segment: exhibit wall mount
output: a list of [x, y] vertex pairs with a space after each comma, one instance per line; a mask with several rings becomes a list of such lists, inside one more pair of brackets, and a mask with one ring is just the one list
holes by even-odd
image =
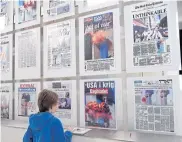
[[[112, 7], [105, 4], [99, 6], [95, 6], [91, 8], [78, 6], [73, 6], [74, 1], [59, 3], [58, 1], [58, 6], [53, 4], [52, 9], [48, 9], [52, 12], [51, 18], [43, 12], [48, 12], [45, 7], [45, 1], [37, 1], [37, 4], [31, 4], [28, 10], [35, 16], [42, 6], [43, 15], [37, 14], [37, 19], [29, 17], [28, 19], [23, 17], [15, 15], [16, 24], [13, 30], [13, 39], [15, 55], [13, 70], [12, 80], [1, 80], [1, 82], [13, 82], [13, 92], [15, 105], [13, 109], [15, 110], [14, 114], [15, 120], [28, 120], [28, 115], [38, 111], [30, 100], [37, 101], [37, 93], [44, 88], [49, 88], [45, 85], [49, 84], [69, 82], [72, 89], [57, 90], [65, 95], [68, 90], [71, 92], [73, 109], [77, 111], [72, 112], [72, 110], [68, 113], [71, 118], [67, 122], [59, 113], [59, 118], [62, 120], [64, 125], [71, 124], [80, 127], [91, 127], [95, 129], [100, 129], [98, 133], [104, 129], [113, 130], [136, 131], [135, 126], [135, 110], [133, 97], [135, 93], [131, 84], [127, 85], [127, 77], [139, 77], [141, 80], [146, 77], [152, 77], [152, 79], [166, 78], [171, 79], [166, 76], [168, 70], [177, 70], [178, 60], [165, 68], [154, 67], [134, 68], [132, 65], [133, 57], [132, 46], [127, 45], [132, 43], [133, 34], [131, 34], [133, 29], [132, 13], [132, 9], [125, 6], [128, 11], [123, 13], [124, 5], [122, 1], [112, 3]], [[90, 123], [92, 119], [85, 117], [85, 100], [97, 100], [96, 107], [100, 103], [107, 104], [107, 98], [97, 94], [93, 97], [87, 96], [88, 92], [85, 93], [85, 88], [84, 83], [92, 83], [94, 82], [99, 85], [101, 82], [115, 84], [115, 111], [116, 115], [107, 115], [107, 121], [103, 121], [103, 114], [98, 123]], [[175, 78], [173, 90], [177, 95], [172, 96], [178, 97], [174, 103], [174, 117], [176, 121], [174, 125], [175, 129], [174, 135], [182, 135], [181, 125], [180, 121], [182, 117], [180, 110], [181, 106], [180, 102], [181, 98], [179, 95], [181, 91], [176, 91], [179, 86]], [[168, 21], [169, 41], [176, 42], [178, 38], [172, 39], [172, 34], [176, 35], [178, 19], [173, 15], [173, 11], [177, 13], [175, 2], [166, 7], [168, 8], [173, 7], [171, 14], [167, 9], [167, 17], [172, 20]], [[178, 54], [175, 55], [179, 49], [177, 44], [171, 46], [171, 60], [174, 57], [178, 58]], [[22, 3], [14, 2], [16, 9], [16, 15], [18, 8], [22, 12], [28, 7], [22, 7]], [[58, 53], [64, 49], [53, 47], [60, 47], [62, 43], [66, 48], [66, 54], [62, 55]], [[56, 15], [58, 11], [54, 12], [55, 8], [57, 11], [60, 7], [66, 14]], [[101, 39], [100, 44], [104, 50], [99, 51], [97, 39]], [[90, 88], [95, 91], [102, 91], [102, 84], [101, 87]], [[55, 39], [56, 28], [65, 32], [59, 33]], [[124, 26], [124, 16], [131, 20]], [[143, 3], [130, 2], [128, 4], [143, 5]], [[70, 45], [66, 45], [63, 41], [68, 38]], [[63, 62], [61, 67], [59, 62], [55, 61], [55, 58]], [[60, 101], [63, 106], [65, 105], [65, 98]], [[167, 133], [150, 131], [151, 133], [168, 134]], [[112, 87], [103, 90], [112, 92]], [[25, 58], [25, 53], [33, 56]], [[113, 103], [109, 109], [113, 111]], [[109, 94], [109, 101], [113, 100]], [[21, 24], [16, 23], [21, 19]], [[93, 59], [88, 61], [89, 56]], [[174, 29], [171, 34], [172, 25]], [[96, 37], [100, 34], [102, 38]], [[32, 43], [37, 47], [33, 48]], [[21, 59], [27, 60], [24, 63]], [[90, 115], [90, 110], [86, 113]], [[177, 118], [175, 114], [180, 114]], [[112, 117], [117, 119], [110, 120]], [[143, 130], [140, 132], [149, 132]], [[85, 62], [88, 66], [86, 69]], [[65, 110], [65, 114], [69, 111]], [[61, 33], [66, 33], [65, 36]], [[48, 60], [48, 55], [51, 59]], [[32, 67], [29, 67], [30, 62]], [[132, 90], [132, 93], [127, 92]], [[31, 95], [36, 96], [31, 98]], [[89, 52], [87, 47], [89, 47]], [[27, 106], [32, 105], [32, 107]]]

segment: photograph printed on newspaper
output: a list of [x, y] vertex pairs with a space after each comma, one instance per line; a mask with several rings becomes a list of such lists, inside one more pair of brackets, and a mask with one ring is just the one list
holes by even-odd
[[141, 80], [135, 80], [134, 83], [135, 103], [135, 126], [136, 130], [148, 131], [165, 132], [174, 132], [174, 110], [173, 91], [173, 85], [172, 87], [173, 80], [171, 79], [163, 80], [165, 79], [157, 80], [152, 79], [150, 80], [145, 79]]
[[36, 113], [36, 108], [37, 102], [36, 97], [37, 93], [36, 89], [37, 89], [35, 84], [23, 84], [23, 83], [19, 85], [18, 90], [18, 116], [28, 117], [29, 116], [32, 114]]
[[135, 10], [132, 11], [133, 19], [133, 40], [134, 38], [133, 45], [133, 66], [147, 66], [166, 65], [170, 65], [171, 63], [171, 49], [169, 41], [168, 32], [168, 22], [167, 11], [168, 13], [167, 5], [161, 1], [159, 2], [153, 2], [146, 4], [141, 4], [137, 6], [135, 6]]
[[20, 0], [16, 1], [18, 4], [18, 14], [17, 12], [18, 16], [18, 24], [19, 24], [35, 20], [37, 19], [37, 1], [35, 0]]
[[60, 69], [69, 68], [71, 67], [72, 59], [71, 41], [71, 23], [70, 21], [66, 21], [64, 22], [63, 22], [47, 26], [47, 30], [48, 54], [48, 69]]
[[71, 107], [72, 101], [72, 84], [71, 80], [70, 82], [66, 82], [62, 81], [64, 82], [47, 82], [47, 87], [58, 94], [58, 109], [56, 113], [55, 114], [58, 118], [65, 119], [72, 119], [72, 105]]
[[70, 12], [71, 2], [70, 0], [47, 0], [49, 1], [48, 6], [49, 4], [47, 12], [48, 15], [53, 17], [54, 16], [60, 15], [63, 14]]
[[91, 17], [84, 18], [84, 50], [85, 70], [86, 72], [103, 71], [108, 71], [115, 70], [116, 66], [115, 63], [114, 50], [114, 46], [113, 27], [113, 12], [109, 12], [102, 14], [93, 16]]
[[108, 129], [116, 129], [117, 125], [116, 124], [116, 112], [115, 89], [115, 81], [88, 81], [84, 83], [85, 105], [85, 125], [89, 127], [101, 128]]

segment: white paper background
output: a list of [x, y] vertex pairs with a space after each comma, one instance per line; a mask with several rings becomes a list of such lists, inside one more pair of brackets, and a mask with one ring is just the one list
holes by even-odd
[[126, 71], [129, 72], [153, 72], [171, 70], [179, 70], [180, 64], [180, 55], [179, 36], [178, 17], [177, 6], [177, 2], [174, 2], [164, 1], [164, 4], [168, 4], [167, 8], [168, 12], [167, 11], [169, 37], [168, 39], [170, 44], [171, 52], [171, 59], [172, 64], [167, 66], [167, 65], [150, 66], [140, 67], [134, 67], [133, 62], [133, 19], [132, 11], [136, 5], [141, 5], [142, 3], [137, 4], [128, 6], [125, 6], [124, 11], [125, 21], [124, 19], [125, 25], [125, 38], [126, 56]]
[[[15, 36], [15, 79], [33, 79], [40, 78], [40, 28], [34, 28], [36, 29], [27, 30], [20, 32], [16, 33]], [[18, 56], [19, 40], [18, 42], [19, 36], [20, 36], [25, 33], [27, 32], [31, 32], [32, 31], [35, 35], [36, 33], [37, 39], [37, 40], [33, 42], [36, 44], [36, 67], [22, 68], [18, 68], [18, 62], [19, 54]], [[26, 51], [26, 47], [24, 47], [25, 49]]]

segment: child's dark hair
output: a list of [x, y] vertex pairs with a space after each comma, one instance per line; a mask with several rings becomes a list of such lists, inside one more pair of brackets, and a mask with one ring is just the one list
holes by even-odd
[[51, 109], [53, 105], [57, 104], [58, 100], [58, 96], [55, 92], [45, 89], [43, 90], [39, 93], [38, 102], [39, 112], [44, 112], [49, 111], [50, 107]]

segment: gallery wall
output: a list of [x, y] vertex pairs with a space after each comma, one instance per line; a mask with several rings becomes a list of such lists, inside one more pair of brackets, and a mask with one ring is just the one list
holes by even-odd
[[[47, 2], [38, 1], [35, 3], [28, 4], [15, 2], [6, 4], [9, 8], [14, 4], [15, 17], [15, 21], [7, 24], [5, 29], [2, 33], [1, 40], [1, 46], [8, 50], [0, 51], [10, 56], [1, 58], [1, 91], [9, 100], [9, 107], [4, 107], [4, 114], [9, 113], [9, 119], [27, 121], [29, 115], [38, 111], [37, 105], [37, 100], [38, 94], [42, 89], [47, 88], [57, 92], [59, 96], [59, 109], [56, 116], [62, 120], [64, 125], [70, 125], [91, 128], [132, 131], [135, 130], [145, 132], [182, 135], [181, 122], [182, 114], [179, 109], [181, 97], [180, 78], [177, 73], [180, 68], [180, 53], [178, 32], [178, 15], [174, 14], [178, 12], [176, 2], [170, 2], [154, 3], [150, 2], [146, 3], [115, 1], [111, 4], [110, 2], [91, 7], [82, 2], [69, 1], [62, 3], [56, 3], [51, 5]], [[155, 39], [145, 40], [138, 37], [137, 32], [145, 36], [144, 30], [153, 30], [152, 24], [157, 27], [162, 31], [160, 43]], [[148, 19], [142, 19], [139, 8], [144, 5], [153, 11], [157, 9], [158, 15]], [[25, 11], [28, 6], [31, 14], [31, 16]], [[168, 98], [163, 94], [168, 91]], [[145, 14], [145, 9], [140, 10]], [[140, 113], [145, 114], [138, 117]], [[170, 20], [165, 21], [165, 17]], [[154, 93], [149, 96], [149, 92]], [[14, 17], [10, 15], [10, 19]], [[165, 22], [161, 22], [163, 18]], [[143, 53], [139, 52], [143, 49]], [[149, 108], [152, 112], [148, 112]], [[147, 120], [150, 116], [151, 120]]]

